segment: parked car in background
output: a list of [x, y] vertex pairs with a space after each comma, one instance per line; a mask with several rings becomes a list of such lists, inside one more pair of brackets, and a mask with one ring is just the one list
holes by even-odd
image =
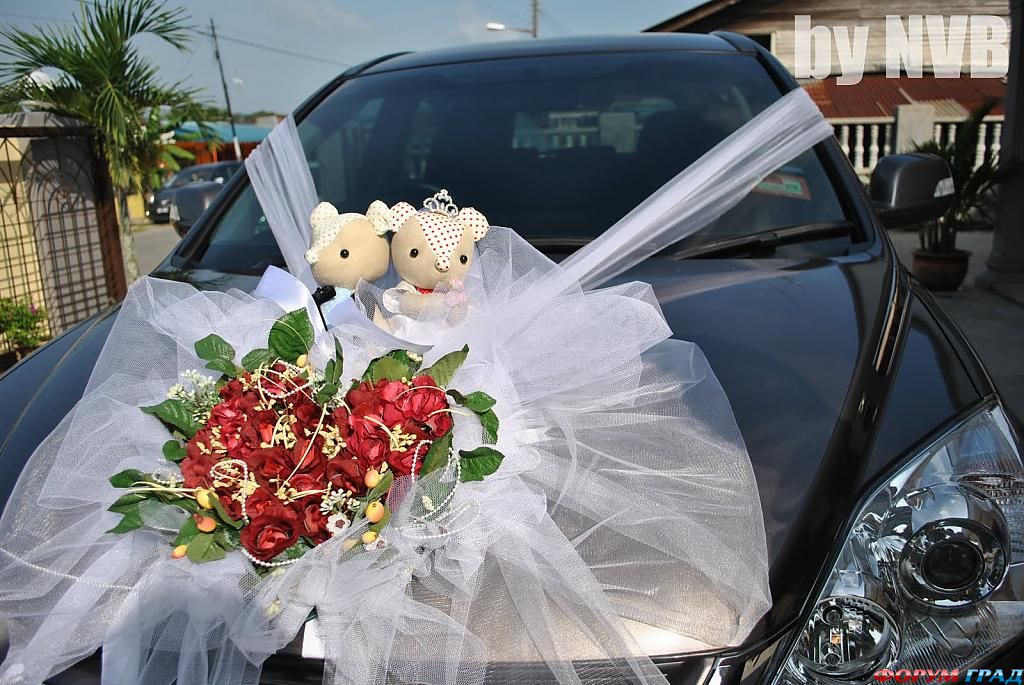
[[185, 235], [217, 196], [223, 188], [222, 184], [215, 181], [197, 181], [183, 186], [176, 191], [170, 203], [169, 219], [172, 225], [179, 236], [184, 237]]
[[176, 191], [180, 188], [194, 182], [214, 182], [222, 185], [226, 181], [240, 168], [242, 163], [238, 161], [225, 161], [213, 163], [196, 165], [184, 168], [169, 177], [161, 188], [146, 197], [146, 217], [155, 223], [167, 223], [170, 219], [170, 210], [171, 202]]
[[[729, 398], [756, 472], [767, 537], [773, 606], [742, 645], [725, 649], [654, 629], [639, 615], [623, 623], [674, 684], [793, 685], [871, 682], [877, 669], [1020, 668], [1024, 661], [1024, 492], [1018, 431], [975, 352], [936, 301], [899, 265], [884, 228], [934, 219], [946, 208], [934, 192], [950, 172], [935, 156], [895, 155], [880, 161], [868, 195], [834, 138], [790, 160], [715, 222], [621, 276], [651, 284], [675, 337], [700, 344]], [[690, 163], [798, 85], [773, 56], [749, 38], [718, 32], [712, 35], [665, 34], [498, 43], [387, 57], [345, 71], [295, 111], [298, 132], [320, 196], [343, 212], [364, 212], [372, 200], [417, 202], [445, 187], [460, 204], [482, 209], [494, 225], [510, 226], [556, 262], [599, 234]], [[116, 315], [116, 308], [79, 325], [42, 348], [0, 380], [0, 428], [10, 434], [0, 445], [0, 503], [4, 502], [33, 450], [79, 399]], [[252, 289], [267, 266], [285, 264], [245, 172], [233, 176], [154, 275], [209, 289]], [[263, 683], [320, 682], [323, 662], [304, 656], [300, 638], [263, 664]], [[497, 652], [486, 682], [549, 682], [547, 664], [503, 660]], [[98, 654], [51, 680], [55, 683], [98, 682]], [[679, 570], [679, 594], [689, 602], [712, 601], [687, 595], [686, 571]], [[593, 679], [620, 683], [623, 675], [595, 670]], [[195, 187], [196, 207], [210, 201]]]

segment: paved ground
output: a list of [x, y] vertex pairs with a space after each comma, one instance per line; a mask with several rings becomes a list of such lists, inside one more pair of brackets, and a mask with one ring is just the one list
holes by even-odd
[[[959, 292], [935, 295], [941, 304], [958, 324], [983, 360], [1009, 407], [1019, 417], [1024, 417], [1024, 365], [1020, 362], [1024, 349], [1024, 303], [1018, 303], [974, 286], [974, 278], [984, 270], [992, 239], [991, 232], [974, 232], [958, 235], [958, 246], [972, 252], [968, 276], [964, 287]], [[150, 224], [137, 229], [135, 236], [140, 273], [148, 273], [165, 257], [179, 240], [170, 224]], [[909, 266], [912, 250], [919, 244], [915, 232], [893, 231], [890, 236], [901, 259]]]
[[[975, 277], [985, 270], [985, 263], [991, 248], [992, 232], [961, 233], [957, 238], [958, 247], [972, 252], [967, 279], [963, 287], [955, 293], [936, 293], [936, 298], [956, 322], [982, 359], [1008, 407], [1019, 418], [1024, 418], [1024, 365], [1021, 361], [1024, 350], [1024, 304], [979, 288], [974, 285]], [[912, 252], [918, 245], [917, 233], [893, 230], [889, 235], [900, 257], [909, 268]]]
[[178, 242], [179, 238], [170, 224], [147, 224], [136, 228], [134, 236], [140, 274], [147, 274], [157, 266]]

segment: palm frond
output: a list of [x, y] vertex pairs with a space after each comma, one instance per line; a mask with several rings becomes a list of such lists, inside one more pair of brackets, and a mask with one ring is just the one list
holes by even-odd
[[[165, 144], [160, 135], [167, 130], [159, 115], [160, 109], [198, 111], [197, 92], [181, 83], [168, 83], [159, 78], [157, 66], [139, 52], [135, 39], [148, 34], [182, 51], [188, 46], [193, 30], [183, 9], [168, 6], [165, 0], [98, 0], [82, 3], [73, 27], [38, 27], [28, 30], [6, 27], [0, 28], [0, 57], [8, 58], [0, 63], [0, 107], [26, 107], [54, 112], [82, 119], [94, 127], [117, 188], [137, 187], [163, 159]], [[47, 83], [29, 76], [39, 70], [57, 75]], [[171, 153], [165, 156], [172, 161], [185, 158]]]

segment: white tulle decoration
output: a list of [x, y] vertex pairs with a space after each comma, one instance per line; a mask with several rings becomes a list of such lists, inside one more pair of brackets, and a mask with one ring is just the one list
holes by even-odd
[[[465, 286], [474, 303], [467, 317], [429, 306], [406, 336], [424, 346], [424, 365], [468, 343], [470, 354], [451, 387], [483, 389], [496, 399], [503, 466], [488, 479], [462, 485], [440, 519], [429, 525], [411, 516], [412, 502], [444, 499], [443, 471], [398, 484], [385, 549], [344, 557], [340, 539], [331, 539], [285, 569], [260, 578], [240, 553], [203, 566], [169, 558], [168, 537], [185, 515], [156, 508], [144, 514], [150, 527], [125, 536], [104, 534], [119, 518], [105, 509], [118, 495], [106, 476], [128, 467], [149, 471], [168, 468], [160, 449], [168, 433], [137, 407], [158, 402], [183, 371], [204, 366], [193, 351], [195, 341], [215, 331], [239, 351], [262, 347], [281, 306], [240, 292], [200, 292], [185, 284], [143, 278], [129, 292], [80, 402], [33, 454], [0, 521], [0, 613], [9, 625], [11, 646], [0, 673], [4, 683], [37, 683], [102, 647], [104, 683], [256, 684], [263, 662], [293, 639], [313, 610], [324, 651], [326, 683], [436, 683], [478, 685], [491, 681], [637, 683], [665, 682], [641, 639], [647, 630], [663, 630], [716, 648], [739, 644], [770, 605], [764, 528], [753, 471], [726, 397], [698, 347], [672, 338], [651, 288], [637, 282], [596, 290], [579, 284], [603, 281], [674, 232], [692, 232], [693, 224], [666, 229], [671, 222], [705, 220], [712, 212], [702, 195], [712, 183], [744, 174], [738, 195], [758, 180], [745, 172], [751, 164], [767, 173], [821, 139], [824, 129], [797, 95], [787, 95], [776, 112], [790, 107], [815, 134], [786, 133], [786, 150], [777, 149], [779, 118], [773, 114], [753, 121], [721, 144], [732, 150], [740, 140], [759, 151], [728, 158], [714, 151], [620, 226], [563, 269], [508, 229], [494, 228], [478, 243], [477, 261]], [[345, 349], [344, 383], [362, 372], [369, 360], [390, 348], [369, 321], [352, 320], [322, 333], [310, 361], [321, 368], [335, 337]], [[455, 415], [455, 450], [481, 443], [476, 419]], [[248, 165], [254, 178], [284, 178], [283, 169], [265, 168], [274, 155]], [[364, 282], [356, 292], [362, 302], [379, 301], [381, 290]], [[302, 149], [274, 150], [295, 160]]]
[[311, 242], [310, 214], [319, 201], [309, 167], [301, 146], [293, 117], [289, 114], [248, 157], [245, 162], [247, 174], [290, 272], [311, 290], [315, 290], [317, 286], [305, 254]]

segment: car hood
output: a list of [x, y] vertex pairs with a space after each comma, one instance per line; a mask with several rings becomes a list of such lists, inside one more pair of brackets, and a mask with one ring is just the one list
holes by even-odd
[[[628, 273], [624, 279], [651, 283], [676, 337], [696, 342], [704, 352], [728, 396], [751, 457], [759, 485], [771, 563], [771, 584], [775, 606], [752, 637], [765, 636], [793, 620], [808, 596], [860, 491], [875, 478], [868, 449], [844, 432], [852, 422], [852, 406], [867, 374], [879, 375], [872, 361], [879, 347], [878, 332], [894, 307], [897, 270], [886, 251], [832, 260], [688, 260], [652, 259]], [[56, 425], [81, 394], [113, 319], [109, 311], [72, 330], [17, 366], [0, 383], [0, 407], [27, 387], [38, 389], [18, 416], [0, 419], [0, 428], [11, 431], [0, 452], [0, 462], [6, 466], [0, 478], [0, 497], [7, 499], [19, 469], [36, 444]], [[173, 274], [200, 287], [252, 286], [252, 280], [195, 272]], [[946, 419], [950, 409], [939, 407], [908, 426], [920, 436]]]

